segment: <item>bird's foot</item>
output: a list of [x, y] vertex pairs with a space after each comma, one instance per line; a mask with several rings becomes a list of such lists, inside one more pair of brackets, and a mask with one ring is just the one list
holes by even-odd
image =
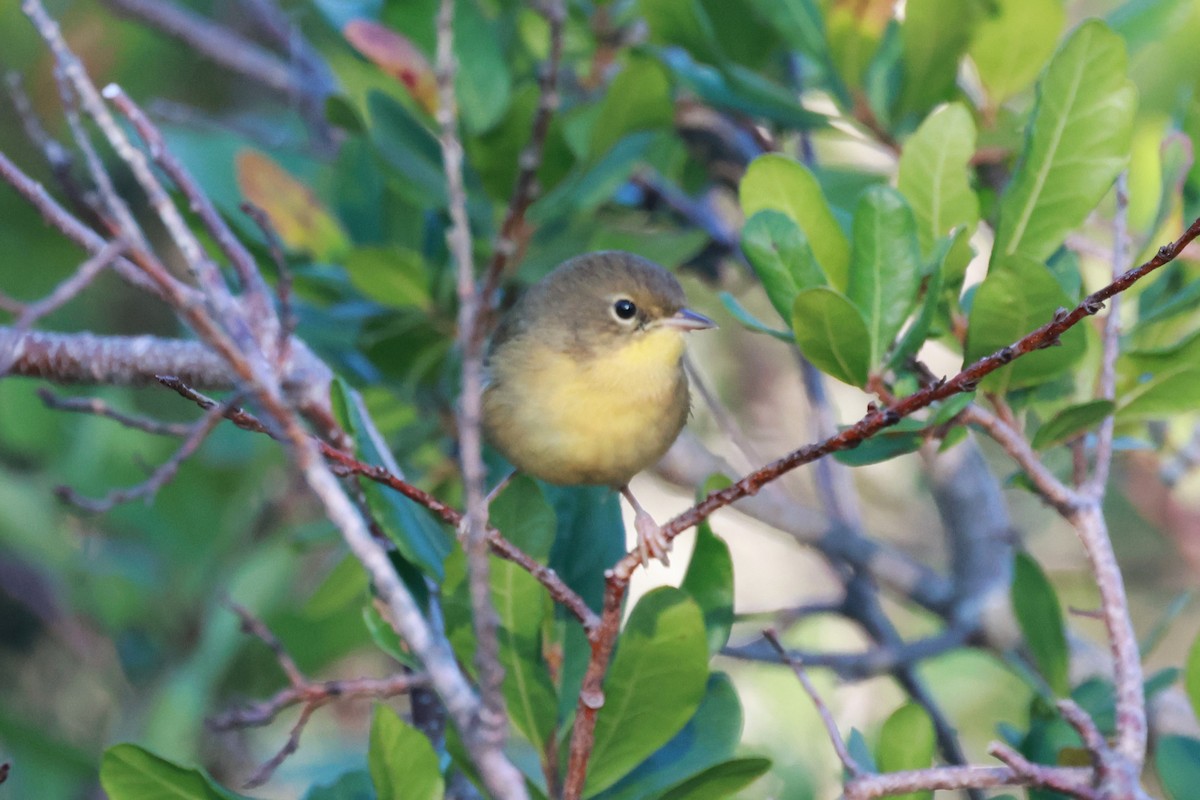
[[636, 508], [635, 513], [634, 525], [637, 533], [639, 558], [643, 567], [648, 567], [651, 559], [658, 559], [665, 566], [669, 566], [669, 559], [668, 554], [671, 548], [671, 542], [663, 533], [661, 528], [649, 514], [644, 509]]

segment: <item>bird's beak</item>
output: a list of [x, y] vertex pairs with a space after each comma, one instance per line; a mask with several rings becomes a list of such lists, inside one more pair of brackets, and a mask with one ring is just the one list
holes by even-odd
[[716, 328], [717, 324], [709, 318], [685, 307], [672, 316], [660, 320], [660, 325], [685, 332]]

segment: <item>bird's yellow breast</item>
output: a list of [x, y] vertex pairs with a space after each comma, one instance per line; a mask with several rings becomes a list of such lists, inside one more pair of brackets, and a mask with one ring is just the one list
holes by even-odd
[[653, 328], [606, 352], [580, 358], [533, 342], [523, 341], [518, 357], [497, 358], [484, 402], [484, 424], [490, 439], [519, 470], [556, 484], [621, 485], [662, 456], [685, 424], [689, 408], [687, 384], [681, 361], [684, 345], [680, 332]]

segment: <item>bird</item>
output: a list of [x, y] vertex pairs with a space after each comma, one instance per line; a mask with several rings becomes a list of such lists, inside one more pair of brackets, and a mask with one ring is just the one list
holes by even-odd
[[677, 279], [661, 265], [623, 250], [585, 253], [565, 261], [529, 288], [502, 318], [490, 342], [485, 359], [486, 381], [483, 397], [482, 417], [484, 437], [520, 472], [556, 485], [601, 485], [620, 491], [634, 510], [640, 562], [646, 566], [653, 557], [668, 565], [669, 540], [628, 488], [631, 477], [659, 460], [679, 435], [691, 412], [689, 385], [683, 362], [685, 333], [717, 327], [711, 319], [686, 307], [686, 297]]

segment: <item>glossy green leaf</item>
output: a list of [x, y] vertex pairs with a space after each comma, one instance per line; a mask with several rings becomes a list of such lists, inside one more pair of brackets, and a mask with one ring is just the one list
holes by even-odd
[[731, 760], [715, 766], [674, 788], [662, 796], [662, 800], [723, 800], [734, 795], [766, 773], [771, 768], [771, 760], [763, 758], [749, 757]]
[[1119, 378], [1117, 390], [1118, 418], [1122, 420], [1149, 419], [1196, 408], [1193, 399], [1200, 388], [1200, 332], [1189, 335], [1175, 344], [1151, 350], [1127, 351], [1118, 358], [1117, 369]]
[[871, 347], [867, 324], [858, 308], [844, 295], [830, 288], [819, 287], [799, 292], [793, 304], [792, 325], [797, 345], [806, 358], [823, 371], [837, 379], [854, 386], [865, 386], [871, 364]]
[[705, 696], [695, 714], [678, 734], [630, 773], [598, 796], [596, 800], [637, 800], [655, 796], [671, 787], [686, 781], [734, 755], [738, 746], [742, 729], [743, 714], [737, 693], [729, 677], [721, 672], [709, 676]]
[[457, 0], [454, 23], [454, 49], [458, 59], [455, 86], [460, 117], [467, 132], [482, 133], [496, 125], [504, 115], [510, 102], [512, 77], [509, 72], [509, 61], [501, 46], [501, 38], [497, 36], [496, 23], [487, 18], [474, 0]]
[[994, 108], [1031, 85], [1053, 52], [1066, 23], [1062, 0], [994, 0], [990, 5], [990, 13], [978, 23], [968, 50]]
[[[445, 576], [443, 562], [453, 547], [451, 541], [430, 515], [429, 511], [399, 493], [371, 481], [364, 481], [362, 485], [373, 515], [406, 559], [439, 580]], [[338, 379], [331, 385], [331, 398], [339, 423], [354, 439], [359, 457], [368, 463], [379, 465], [383, 460], [372, 438], [368, 435], [358, 406], [353, 400], [350, 389]]]
[[1123, 41], [1098, 20], [1081, 24], [1052, 60], [1038, 87], [1038, 98], [1021, 164], [1002, 198], [994, 253], [996, 258], [1020, 253], [1040, 261], [1050, 256], [1095, 207], [1128, 162], [1133, 118], [1137, 103], [1137, 91], [1126, 75], [1127, 61]]
[[541, 223], [558, 218], [584, 214], [604, 203], [623, 185], [654, 143], [654, 133], [644, 131], [625, 136], [595, 162], [574, 168], [559, 184], [556, 188], [539, 199], [529, 210], [531, 221]]
[[184, 768], [159, 757], [136, 745], [130, 744], [118, 744], [106, 749], [100, 767], [100, 783], [110, 800], [237, 800], [244, 797], [221, 787], [201, 770]]
[[1198, 635], [1189, 650], [1184, 669], [1184, 687], [1194, 712], [1200, 717], [1200, 635]]
[[903, 49], [901, 87], [898, 105], [901, 112], [922, 114], [937, 104], [949, 98], [955, 90], [959, 65], [978, 17], [979, 4], [970, 0], [908, 0], [900, 32]]
[[695, 712], [704, 696], [708, 673], [707, 638], [701, 609], [684, 591], [665, 586], [646, 594], [635, 606], [621, 634], [618, 648], [604, 684], [604, 703], [597, 715], [594, 746], [585, 787], [585, 797], [591, 797], [612, 785], [668, 741], [685, 725]]
[[790, 344], [794, 341], [793, 335], [787, 331], [782, 331], [771, 327], [757, 318], [734, 297], [729, 292], [720, 292], [719, 297], [723, 305], [738, 322], [751, 331], [768, 335]]
[[351, 251], [344, 263], [353, 285], [368, 298], [390, 307], [424, 307], [429, 303], [428, 268], [418, 252], [401, 248], [378, 248], [360, 247]]
[[756, 213], [744, 224], [741, 242], [743, 251], [763, 286], [772, 304], [785, 320], [790, 320], [792, 305], [799, 290], [828, 284], [825, 276], [815, 259], [806, 237], [793, 220], [782, 212], [768, 209]]
[[805, 54], [821, 67], [826, 74], [825, 78], [831, 85], [831, 89], [843, 107], [850, 107], [853, 101], [841, 78], [833, 67], [822, 9], [816, 0], [751, 0], [751, 4], [757, 13], [767, 20], [792, 48]]
[[848, 281], [850, 250], [849, 243], [833, 215], [815, 176], [800, 163], [782, 155], [770, 154], [755, 159], [748, 168], [739, 187], [740, 204], [747, 220], [763, 209], [773, 209], [787, 215], [803, 232], [822, 271], [835, 289], [845, 291]]
[[1028, 554], [1018, 553], [1015, 558], [1011, 595], [1013, 610], [1026, 643], [1042, 677], [1058, 696], [1067, 696], [1069, 689], [1069, 655], [1061, 606], [1055, 590], [1037, 563]]
[[1032, 446], [1036, 449], [1043, 449], [1066, 442], [1097, 425], [1106, 417], [1113, 413], [1115, 406], [1113, 402], [1106, 400], [1095, 400], [1073, 405], [1063, 409], [1039, 428], [1032, 441]]
[[686, 572], [680, 588], [687, 592], [698, 605], [703, 613], [710, 655], [716, 655], [727, 643], [733, 622], [734, 578], [732, 561], [728, 545], [712, 531], [710, 524], [706, 521], [698, 526], [695, 546]]
[[403, 643], [398, 634], [388, 621], [384, 619], [376, 607], [372, 604], [362, 607], [363, 621], [374, 644], [390, 657], [414, 670], [421, 670], [421, 664]]
[[913, 215], [902, 195], [889, 187], [877, 184], [864, 193], [855, 212], [853, 228], [853, 252], [846, 296], [861, 312], [867, 327], [871, 368], [880, 365], [886, 352], [913, 308], [922, 277], [923, 268], [916, 236], [916, 227]]
[[1160, 737], [1155, 750], [1154, 762], [1161, 782], [1170, 800], [1190, 800], [1195, 797], [1196, 790], [1200, 783], [1200, 740], [1185, 736], [1173, 735]]
[[[933, 724], [925, 710], [914, 702], [908, 702], [893, 712], [883, 724], [876, 749], [878, 766], [882, 773], [929, 768], [932, 764], [936, 746], [936, 738]], [[896, 795], [899, 800], [928, 800], [934, 795], [930, 790]]]
[[406, 723], [390, 707], [380, 704], [374, 707], [368, 751], [368, 768], [379, 800], [440, 800], [444, 792], [444, 781], [440, 771], [438, 757], [426, 736]]
[[594, 160], [606, 153], [618, 140], [630, 133], [647, 130], [669, 128], [673, 122], [674, 111], [668, 78], [660, 64], [648, 58], [632, 58], [610, 83], [600, 107], [600, 111], [592, 128], [589, 149], [590, 158]]
[[959, 102], [939, 109], [929, 116], [904, 144], [898, 168], [898, 188], [908, 201], [917, 223], [917, 231], [923, 253], [930, 254], [936, 243], [958, 226], [973, 230], [979, 219], [979, 200], [970, 186], [971, 160], [974, 154], [976, 134], [974, 122], [968, 110]]
[[[993, 262], [986, 278], [975, 292], [968, 325], [966, 362], [970, 363], [1011, 344], [1052, 319], [1058, 309], [1068, 307], [1070, 303], [1058, 283], [1044, 266], [1025, 257], [1013, 256]], [[982, 383], [983, 389], [1000, 393], [1016, 388], [1037, 384], [1059, 375], [1082, 356], [1086, 347], [1083, 328], [1076, 326], [1061, 336], [1061, 345], [1030, 353], [990, 374]]]

